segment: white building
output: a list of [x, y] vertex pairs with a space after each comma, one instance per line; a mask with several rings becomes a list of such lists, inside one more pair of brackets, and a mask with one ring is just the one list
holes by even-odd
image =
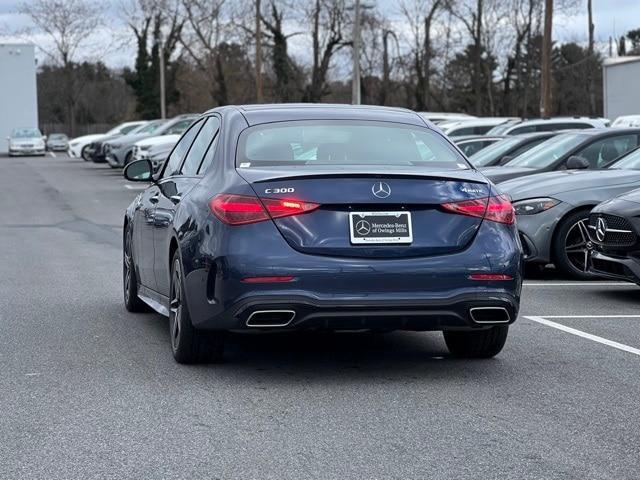
[[34, 45], [28, 44], [0, 44], [0, 152], [5, 152], [9, 149], [7, 139], [13, 128], [22, 127], [38, 127], [37, 92], [35, 50]]
[[640, 89], [637, 88], [640, 83], [640, 56], [625, 56], [623, 57], [609, 58], [604, 60], [603, 67], [603, 90], [604, 116], [612, 120], [622, 115], [640, 114]]

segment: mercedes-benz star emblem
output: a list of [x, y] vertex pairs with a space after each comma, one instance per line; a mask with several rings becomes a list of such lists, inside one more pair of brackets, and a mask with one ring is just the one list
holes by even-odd
[[365, 236], [370, 233], [371, 229], [371, 227], [368, 221], [364, 220], [359, 220], [356, 224], [355, 228], [357, 233], [362, 236]]
[[596, 232], [596, 237], [598, 241], [602, 242], [604, 241], [606, 236], [607, 226], [605, 219], [601, 217], [599, 217], [597, 221]]
[[375, 183], [372, 187], [372, 191], [373, 195], [379, 198], [385, 198], [389, 197], [391, 193], [391, 189], [389, 185], [387, 183], [383, 182], [377, 182], [379, 183]]

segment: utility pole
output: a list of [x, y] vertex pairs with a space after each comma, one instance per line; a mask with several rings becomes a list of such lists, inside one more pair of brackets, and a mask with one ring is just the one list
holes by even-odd
[[255, 60], [256, 102], [259, 103], [263, 103], [263, 94], [262, 63], [262, 52], [261, 29], [261, 0], [256, 0], [256, 12], [255, 25], [256, 45]]
[[360, 72], [360, 36], [361, 31], [360, 12], [360, 0], [355, 0], [354, 13], [353, 42], [353, 67], [352, 90], [352, 104], [357, 105], [361, 104]]
[[164, 119], [166, 118], [166, 108], [165, 85], [165, 70], [164, 47], [162, 39], [160, 37], [159, 44], [159, 63], [160, 91], [160, 102], [161, 118]]
[[540, 117], [547, 117], [551, 115], [551, 64], [552, 42], [552, 29], [553, 7], [553, 0], [545, 0], [545, 9], [544, 28], [542, 48], [541, 71], [541, 92]]

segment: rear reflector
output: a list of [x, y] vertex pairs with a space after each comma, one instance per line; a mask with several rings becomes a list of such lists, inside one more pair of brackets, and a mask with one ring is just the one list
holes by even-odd
[[481, 218], [492, 221], [512, 225], [515, 221], [515, 213], [512, 204], [506, 196], [502, 195], [492, 197], [448, 203], [442, 204], [442, 208], [453, 213]]
[[481, 281], [504, 281], [513, 280], [512, 276], [504, 274], [481, 274], [471, 274], [468, 278], [472, 280]]
[[293, 281], [296, 278], [293, 276], [261, 276], [259, 277], [246, 277], [242, 279], [242, 282], [247, 283], [284, 283]]
[[259, 222], [261, 221], [306, 213], [318, 208], [319, 204], [288, 199], [260, 199], [254, 196], [230, 194], [219, 194], [210, 201], [209, 205], [211, 210], [219, 219], [228, 224], [233, 225], [239, 225]]

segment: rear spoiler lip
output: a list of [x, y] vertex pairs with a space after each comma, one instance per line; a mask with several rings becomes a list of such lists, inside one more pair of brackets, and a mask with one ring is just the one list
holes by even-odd
[[249, 184], [266, 183], [264, 182], [330, 178], [340, 177], [345, 178], [370, 178], [374, 179], [385, 178], [390, 179], [394, 178], [403, 179], [425, 179], [449, 181], [457, 181], [484, 184], [490, 184], [487, 178], [476, 170], [468, 169], [462, 170], [423, 172], [376, 169], [368, 171], [342, 170], [327, 171], [319, 170], [302, 172], [282, 171], [273, 171], [262, 169], [250, 169], [236, 168], [237, 173]]

